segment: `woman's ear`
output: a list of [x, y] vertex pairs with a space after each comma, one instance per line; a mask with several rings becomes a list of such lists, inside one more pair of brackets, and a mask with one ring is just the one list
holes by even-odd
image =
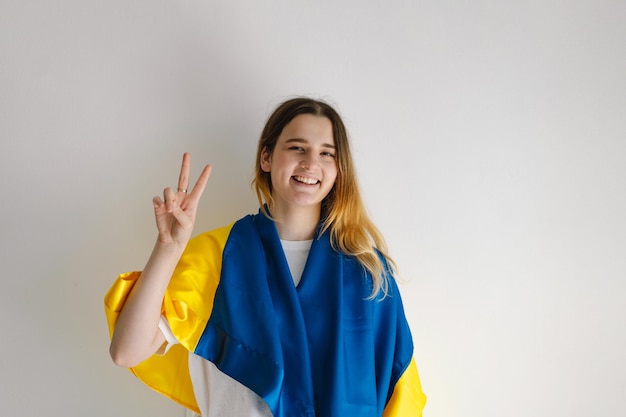
[[266, 172], [270, 172], [271, 164], [271, 154], [268, 150], [267, 147], [264, 147], [261, 152], [261, 157], [260, 164], [262, 171]]

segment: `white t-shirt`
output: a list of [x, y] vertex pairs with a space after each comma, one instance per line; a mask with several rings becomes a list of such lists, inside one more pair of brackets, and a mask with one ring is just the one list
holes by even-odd
[[291, 241], [281, 240], [281, 242], [295, 286], [299, 285], [306, 263], [312, 242], [312, 240], [298, 241]]
[[[211, 362], [189, 351], [189, 370], [196, 400], [202, 416], [209, 417], [272, 417], [271, 411], [263, 399], [247, 387], [222, 372]], [[313, 240], [301, 241], [281, 241], [283, 248], [295, 286], [299, 284]], [[173, 345], [178, 343], [164, 317], [160, 319], [159, 327], [167, 342], [163, 354]]]

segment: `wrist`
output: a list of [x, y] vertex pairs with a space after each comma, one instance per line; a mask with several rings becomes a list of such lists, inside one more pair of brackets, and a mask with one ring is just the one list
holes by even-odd
[[153, 252], [162, 256], [173, 256], [180, 257], [184, 251], [186, 244], [181, 244], [175, 241], [164, 242], [159, 239], [157, 239], [154, 247]]

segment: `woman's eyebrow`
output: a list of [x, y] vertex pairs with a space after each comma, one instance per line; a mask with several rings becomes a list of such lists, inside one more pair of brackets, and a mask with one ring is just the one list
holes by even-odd
[[[295, 137], [297, 138], [291, 138], [286, 140], [285, 143], [301, 143], [305, 144], [309, 143], [309, 141], [303, 138], [299, 138]], [[337, 147], [335, 145], [327, 143], [322, 143], [322, 145], [320, 146], [334, 149]]]

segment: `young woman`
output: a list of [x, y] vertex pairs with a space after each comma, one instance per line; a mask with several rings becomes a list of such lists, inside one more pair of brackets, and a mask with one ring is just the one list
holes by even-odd
[[153, 201], [158, 233], [156, 244], [143, 271], [122, 274], [106, 295], [105, 304], [112, 339], [109, 352], [117, 365], [128, 367], [150, 387], [204, 416], [420, 416], [425, 402], [413, 356], [413, 344], [384, 240], [365, 212], [357, 186], [346, 130], [338, 113], [326, 103], [307, 98], [295, 98], [282, 103], [268, 119], [258, 145], [254, 185], [260, 204], [259, 214], [244, 217], [231, 225], [191, 238], [199, 200], [211, 173], [208, 165], [188, 193], [190, 157], [184, 154], [176, 192], [166, 187], [163, 200], [156, 196]]

